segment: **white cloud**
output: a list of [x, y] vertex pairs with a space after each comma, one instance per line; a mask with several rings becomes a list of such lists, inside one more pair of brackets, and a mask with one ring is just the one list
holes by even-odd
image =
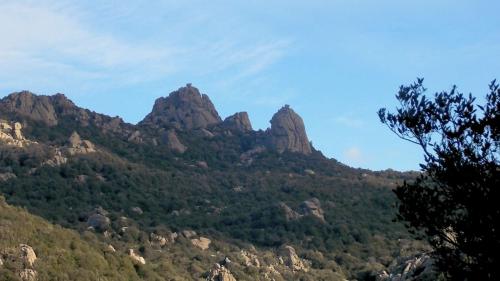
[[358, 165], [358, 166], [364, 162], [365, 161], [365, 157], [362, 152], [360, 148], [356, 147], [351, 147], [347, 149], [346, 149], [343, 154], [344, 158], [348, 163], [349, 164], [354, 165]]

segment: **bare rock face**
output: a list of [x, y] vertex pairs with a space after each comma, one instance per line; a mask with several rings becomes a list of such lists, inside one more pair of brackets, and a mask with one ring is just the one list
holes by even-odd
[[308, 271], [307, 267], [306, 267], [302, 261], [298, 256], [294, 248], [290, 246], [284, 246], [280, 248], [279, 254], [280, 256], [283, 260], [285, 265], [289, 267], [292, 271], [296, 272], [297, 271]]
[[302, 217], [302, 215], [295, 211], [291, 208], [285, 203], [281, 202], [279, 205], [285, 214], [285, 217], [287, 221], [291, 221], [296, 220]]
[[183, 154], [187, 149], [187, 147], [181, 143], [175, 132], [175, 130], [167, 130], [169, 131], [165, 132], [162, 138], [163, 142], [166, 144], [169, 149], [175, 152]]
[[207, 95], [201, 94], [197, 88], [191, 86], [191, 84], [187, 84], [187, 86], [179, 88], [177, 91], [170, 93], [168, 97], [156, 99], [152, 112], [146, 116], [144, 120], [140, 122], [140, 125], [144, 125], [163, 128], [175, 128], [181, 130], [188, 130], [205, 128], [210, 125], [220, 123], [221, 119], [212, 103]]
[[247, 112], [239, 112], [226, 118], [223, 122], [223, 127], [230, 130], [238, 132], [247, 132], [252, 131], [252, 126], [248, 116]]
[[325, 220], [324, 215], [324, 211], [322, 210], [320, 201], [316, 198], [312, 198], [305, 201], [300, 205], [301, 213], [306, 216], [309, 215], [313, 216], [319, 219], [324, 222]]
[[302, 118], [287, 105], [285, 105], [275, 114], [271, 120], [271, 127], [268, 133], [269, 144], [272, 148], [280, 153], [287, 151], [305, 154], [309, 154], [312, 152], [310, 144], [307, 136]]
[[236, 280], [229, 270], [225, 267], [220, 265], [221, 264], [216, 263], [211, 270], [206, 280], [209, 281], [236, 281]]
[[24, 92], [14, 93], [6, 97], [1, 101], [0, 106], [4, 111], [13, 112], [25, 116], [30, 116], [33, 120], [40, 121], [50, 126], [57, 125], [57, 115], [52, 103], [51, 97], [47, 96], [38, 96], [26, 91], [22, 91]]
[[7, 173], [0, 173], [0, 182], [9, 181], [7, 180], [13, 179], [18, 177], [13, 173], [9, 172], [5, 172]]

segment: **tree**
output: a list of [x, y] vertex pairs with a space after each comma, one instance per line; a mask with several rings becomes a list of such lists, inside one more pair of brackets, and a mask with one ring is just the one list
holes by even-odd
[[500, 89], [495, 80], [489, 86], [490, 90], [481, 106], [471, 94], [467, 95], [458, 92], [455, 85], [449, 92], [435, 93], [431, 99], [425, 95], [426, 90], [423, 85], [423, 78], [414, 83], [408, 86], [401, 86], [396, 97], [400, 104], [394, 113], [390, 113], [384, 108], [380, 109], [378, 114], [382, 123], [398, 136], [421, 147], [425, 163], [421, 164], [422, 175], [413, 182], [406, 182], [394, 190], [398, 198], [398, 218], [403, 221], [410, 230], [424, 236], [433, 248], [437, 267], [451, 280], [500, 280], [500, 102]]

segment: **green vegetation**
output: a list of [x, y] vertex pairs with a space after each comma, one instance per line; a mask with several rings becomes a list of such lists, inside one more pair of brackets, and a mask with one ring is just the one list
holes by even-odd
[[422, 232], [434, 248], [439, 267], [452, 280], [500, 280], [500, 237], [497, 224], [500, 220], [500, 191], [500, 87], [494, 80], [490, 85], [490, 93], [486, 96], [484, 105], [478, 105], [473, 95], [465, 96], [457, 91], [455, 86], [450, 92], [437, 93], [430, 99], [424, 95], [423, 78], [415, 83], [409, 86], [402, 86], [397, 96], [400, 106], [395, 114], [388, 113], [382, 108], [379, 113], [382, 122], [400, 137], [420, 146], [425, 156], [425, 163], [421, 166], [425, 173], [415, 181], [398, 187], [396, 193], [401, 202], [399, 206], [399, 217], [406, 222], [411, 229]]

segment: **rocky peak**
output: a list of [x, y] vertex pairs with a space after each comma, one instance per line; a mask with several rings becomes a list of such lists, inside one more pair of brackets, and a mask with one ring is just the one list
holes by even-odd
[[223, 122], [223, 127], [224, 127], [230, 130], [241, 132], [247, 132], [252, 131], [252, 126], [248, 116], [247, 112], [239, 112], [226, 118]]
[[142, 125], [146, 125], [158, 127], [163, 127], [174, 128], [182, 130], [187, 130], [205, 128], [210, 125], [220, 123], [221, 119], [212, 103], [207, 95], [201, 94], [197, 88], [196, 88], [187, 83], [186, 87], [182, 87], [175, 91], [170, 93], [168, 97], [162, 97], [156, 100], [151, 113], [146, 116], [144, 120], [139, 123]]
[[302, 118], [289, 107], [289, 105], [285, 105], [271, 118], [271, 127], [268, 131], [269, 144], [274, 149], [280, 153], [287, 151], [305, 154], [311, 154], [311, 146], [307, 136]]
[[57, 125], [57, 115], [51, 100], [51, 96], [39, 96], [27, 91], [24, 91], [11, 94], [1, 100], [0, 101], [0, 110], [8, 112], [16, 113], [22, 116], [27, 116], [34, 120], [42, 122], [50, 126]]

